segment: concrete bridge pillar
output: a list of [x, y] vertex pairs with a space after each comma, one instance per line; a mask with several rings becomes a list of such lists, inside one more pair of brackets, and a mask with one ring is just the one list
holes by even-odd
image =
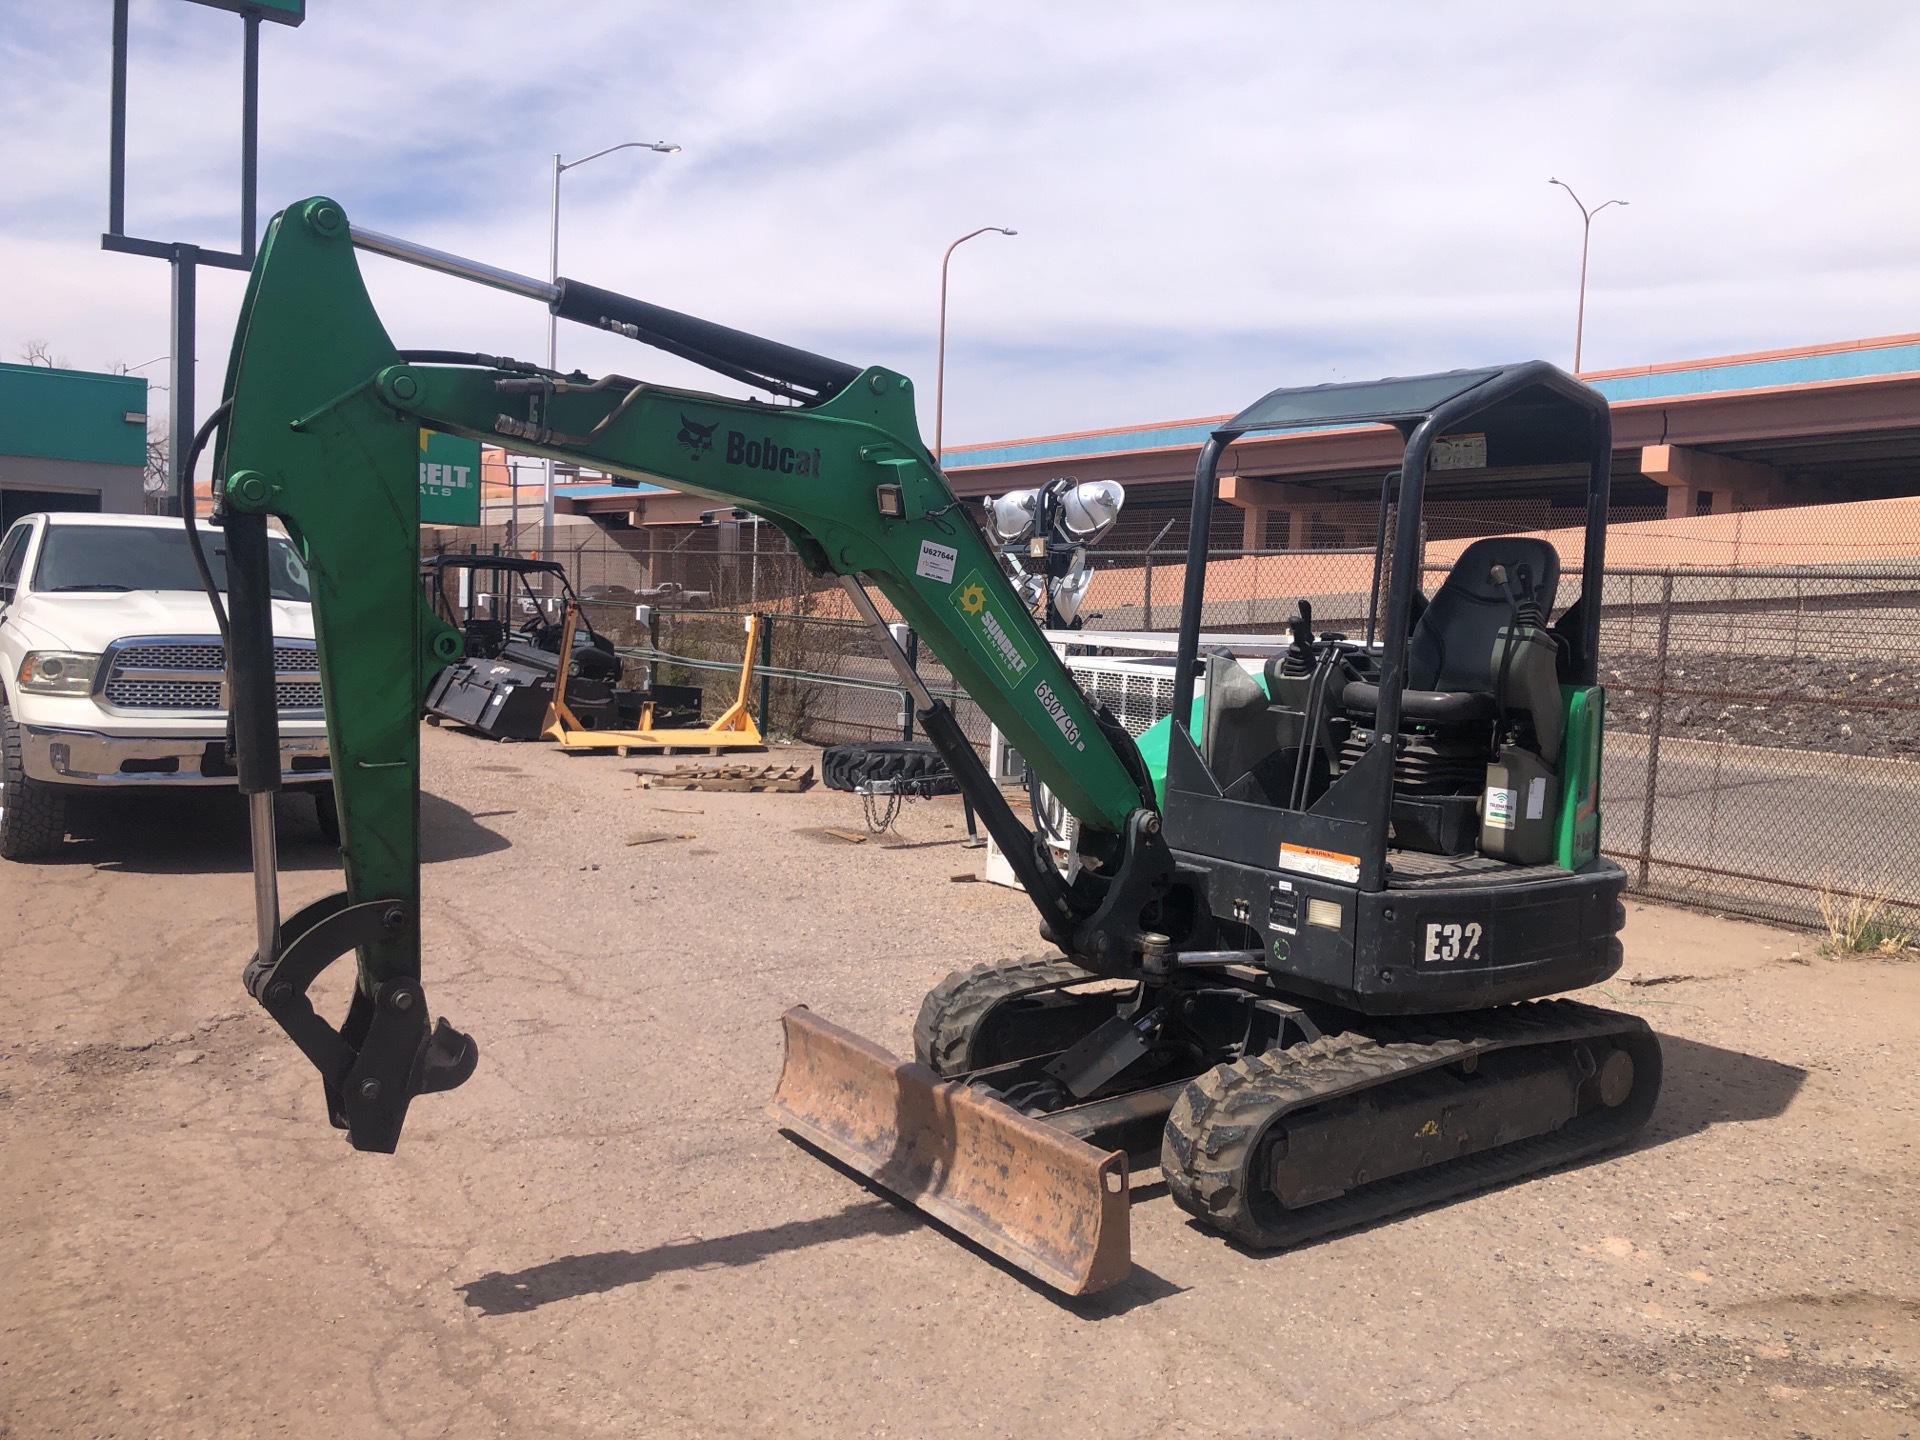
[[1786, 476], [1773, 466], [1736, 459], [1678, 445], [1664, 444], [1642, 447], [1640, 461], [1641, 473], [1667, 487], [1667, 518], [1681, 518], [1703, 513], [1722, 513], [1794, 503], [1795, 497], [1788, 495]]
[[1283, 521], [1283, 532], [1278, 538], [1278, 548], [1293, 550], [1304, 548], [1306, 525], [1305, 506], [1311, 503], [1308, 492], [1301, 487], [1256, 477], [1226, 476], [1220, 479], [1219, 497], [1222, 501], [1239, 507], [1243, 513], [1242, 549], [1259, 550], [1268, 548], [1269, 521], [1277, 517]]

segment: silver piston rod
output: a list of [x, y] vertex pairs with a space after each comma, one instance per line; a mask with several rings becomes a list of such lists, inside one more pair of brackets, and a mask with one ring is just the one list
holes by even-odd
[[277, 883], [277, 843], [274, 793], [270, 791], [248, 795], [256, 920], [257, 954], [265, 960], [278, 956], [280, 945], [280, 913]]
[[355, 247], [421, 267], [520, 295], [552, 306], [560, 297], [559, 287], [547, 282], [357, 226], [349, 226], [351, 239]]
[[843, 574], [840, 578], [843, 587], [860, 615], [872, 629], [881, 646], [884, 657], [892, 666], [921, 711], [933, 708], [933, 698], [907, 656], [878, 612], [859, 577], [853, 574]]

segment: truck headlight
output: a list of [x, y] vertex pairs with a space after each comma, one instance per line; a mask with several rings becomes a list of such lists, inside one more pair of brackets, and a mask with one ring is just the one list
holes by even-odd
[[101, 658], [99, 654], [58, 651], [37, 651], [27, 654], [19, 671], [18, 682], [22, 690], [32, 693], [71, 695], [85, 695], [91, 693]]

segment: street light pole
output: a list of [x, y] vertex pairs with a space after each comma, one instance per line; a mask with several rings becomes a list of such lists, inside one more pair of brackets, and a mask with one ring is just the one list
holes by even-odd
[[1589, 210], [1569, 185], [1551, 177], [1549, 183], [1565, 189], [1583, 215], [1583, 239], [1579, 286], [1574, 371], [1576, 376], [1581, 372], [1584, 323], [1584, 300], [1587, 276], [1590, 229], [1593, 217], [1609, 206], [1618, 205], [1624, 207], [1630, 202], [1616, 199], [1607, 201]]
[[942, 439], [943, 433], [944, 363], [948, 285], [948, 267], [953, 252], [961, 244], [984, 233], [999, 233], [1009, 236], [1017, 235], [1017, 231], [1007, 227], [990, 226], [977, 229], [958, 238], [947, 247], [942, 264], [936, 383], [936, 418], [934, 456], [936, 463], [944, 467]]
[[[616, 151], [626, 149], [642, 149], [665, 154], [677, 153], [681, 147], [667, 142], [623, 142], [570, 162], [564, 161], [559, 153], [554, 154], [550, 211], [550, 253], [549, 282], [557, 285], [558, 273], [560, 182], [564, 172]], [[547, 457], [544, 466], [542, 527], [540, 555], [544, 559], [551, 559], [554, 540], [554, 461]], [[547, 324], [547, 342], [546, 365], [549, 371], [557, 370], [557, 317], [550, 309]]]

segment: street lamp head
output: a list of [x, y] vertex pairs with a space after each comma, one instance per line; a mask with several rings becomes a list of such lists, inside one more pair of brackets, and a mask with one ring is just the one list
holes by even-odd
[[1589, 209], [1569, 184], [1554, 177], [1550, 177], [1548, 184], [1564, 189], [1582, 213], [1584, 221], [1590, 224], [1592, 217], [1610, 206], [1626, 206], [1629, 202], [1619, 199], [1611, 199]]
[[1002, 227], [993, 227], [1001, 233], [1008, 236], [1014, 236], [1018, 234], [1017, 229]]
[[556, 172], [561, 172], [584, 164], [616, 151], [628, 149], [641, 149], [664, 154], [677, 153], [681, 147], [674, 143], [661, 141], [657, 142], [622, 142], [573, 161], [566, 161], [556, 154]]

